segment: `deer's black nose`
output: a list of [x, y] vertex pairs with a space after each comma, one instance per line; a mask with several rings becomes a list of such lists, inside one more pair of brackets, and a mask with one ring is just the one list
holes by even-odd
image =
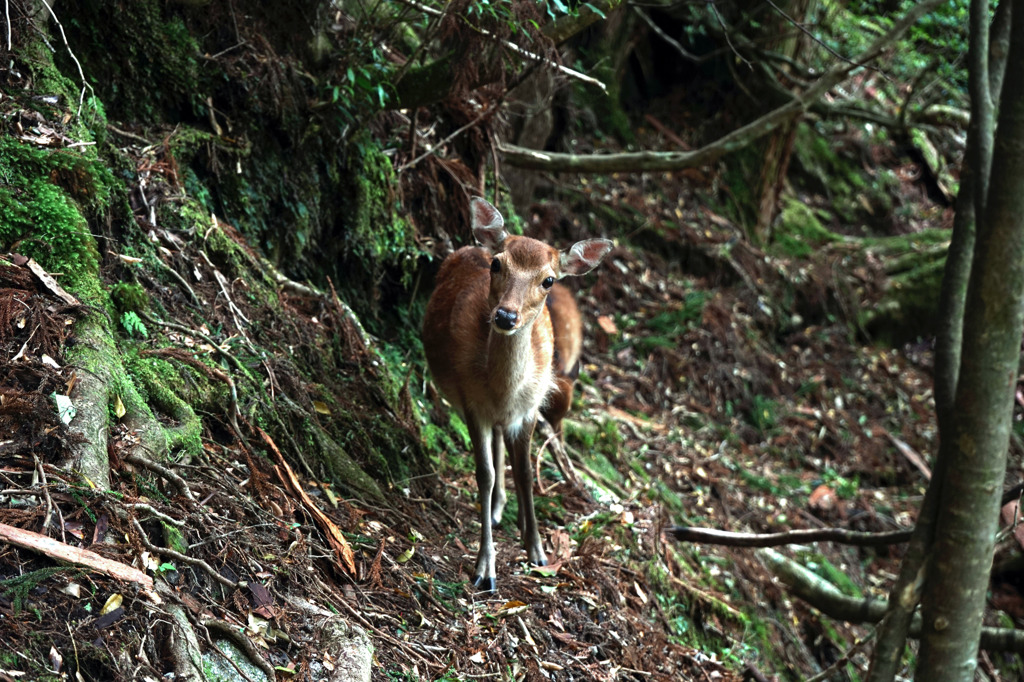
[[499, 307], [495, 314], [494, 321], [495, 326], [504, 331], [509, 331], [514, 328], [518, 319], [518, 313]]

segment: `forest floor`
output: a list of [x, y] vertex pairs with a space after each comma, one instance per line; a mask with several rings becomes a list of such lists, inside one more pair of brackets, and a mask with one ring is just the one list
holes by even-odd
[[[178, 466], [193, 498], [160, 486], [145, 487], [120, 456], [133, 446], [131, 432], [114, 433], [109, 454], [118, 472], [112, 493], [88, 494], [59, 467], [70, 445], [50, 398], [75, 379], [62, 354], [78, 310], [16, 260], [0, 270], [0, 305], [15, 327], [0, 330], [0, 522], [26, 528], [52, 517], [62, 541], [87, 545], [122, 564], [139, 564], [149, 551], [124, 519], [95, 514], [92, 508], [141, 502], [202, 531], [203, 538], [229, 538], [229, 549], [205, 559], [237, 587], [227, 591], [203, 565], [141, 563], [169, 582], [197, 621], [209, 616], [246, 632], [285, 679], [328, 679], [337, 662], [315, 645], [307, 612], [295, 606], [297, 598], [326, 606], [368, 631], [376, 649], [373, 679], [680, 680], [803, 679], [841, 661], [830, 679], [853, 679], [866, 665], [865, 628], [834, 622], [788, 594], [752, 548], [677, 543], [663, 532], [672, 524], [751, 532], [832, 527], [881, 532], [910, 527], [927, 480], [927, 462], [936, 445], [929, 340], [888, 347], [868, 342], [838, 292], [852, 276], [869, 292], [886, 288], [882, 269], [844, 272], [843, 249], [823, 249], [802, 260], [765, 254], [737, 240], [737, 229], [702, 205], [686, 178], [668, 175], [641, 184], [619, 177], [584, 186], [573, 206], [601, 206], [642, 216], [643, 232], [625, 237], [598, 272], [575, 283], [588, 328], [578, 399], [566, 427], [566, 446], [584, 487], [570, 486], [545, 453], [540, 462], [538, 513], [551, 564], [542, 570], [528, 567], [515, 530], [514, 499], [498, 531], [498, 593], [478, 594], [468, 584], [478, 534], [475, 483], [466, 452], [451, 452], [425, 479], [389, 492], [385, 506], [336, 498], [329, 485], [303, 478], [304, 486], [345, 534], [355, 553], [355, 577], [340, 571], [316, 529], [285, 521], [298, 505], [272, 467], [221, 438], [204, 437], [205, 458]], [[7, 653], [0, 661], [0, 680], [41, 678], [49, 671], [133, 669], [132, 677], [160, 677], [161, 643], [146, 639], [160, 613], [110, 578], [56, 566], [46, 557], [0, 546], [0, 629]], [[850, 596], [885, 596], [898, 569], [900, 550], [815, 543], [782, 549]], [[539, 214], [535, 227], [560, 243], [596, 229], [591, 215]], [[324, 314], [315, 301], [286, 297], [298, 345]], [[208, 276], [193, 284], [200, 299], [217, 299], [216, 279]], [[246, 319], [260, 320], [260, 305], [242, 297], [235, 302]], [[183, 334], [171, 341], [183, 348], [202, 343]], [[146, 529], [153, 537], [169, 531], [151, 519]], [[182, 246], [182, 255], [203, 270], [202, 260]], [[207, 415], [212, 424], [225, 424], [225, 415]], [[207, 555], [200, 542], [188, 554]]]

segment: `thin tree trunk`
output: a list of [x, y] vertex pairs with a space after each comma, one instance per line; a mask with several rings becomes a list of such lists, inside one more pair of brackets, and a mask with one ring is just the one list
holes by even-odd
[[1002, 0], [993, 22], [990, 51], [987, 1], [973, 0], [971, 8], [969, 71], [972, 113], [951, 244], [948, 252], [938, 309], [943, 312], [936, 338], [934, 392], [940, 435], [940, 449], [933, 474], [897, 581], [890, 595], [890, 611], [878, 630], [877, 642], [867, 680], [871, 682], [890, 682], [897, 673], [905, 646], [908, 629], [927, 577], [926, 569], [934, 536], [935, 525], [952, 447], [953, 406], [960, 370], [964, 312], [975, 242], [977, 206], [987, 194], [994, 130], [994, 103], [998, 98], [1005, 66], [1010, 22], [1008, 16], [1010, 0]]
[[[974, 203], [984, 208], [977, 226], [976, 256], [967, 293], [960, 372], [951, 417], [942, 445], [949, 457], [935, 530], [935, 540], [922, 598], [924, 628], [916, 679], [973, 681], [1005, 471], [1024, 314], [1024, 7], [1012, 12], [1010, 51], [995, 143], [1001, 154], [994, 158], [988, 196]], [[978, 169], [976, 191], [984, 180], [984, 169]], [[976, 0], [973, 5], [983, 4], [987, 16], [987, 2]]]
[[773, 133], [768, 140], [759, 181], [759, 197], [756, 223], [754, 227], [751, 241], [758, 245], [765, 245], [771, 241], [773, 223], [778, 210], [779, 200], [783, 190], [794, 144], [799, 121], [794, 120]]
[[952, 422], [951, 415], [959, 373], [963, 317], [975, 240], [976, 216], [984, 214], [991, 166], [994, 131], [994, 111], [993, 94], [990, 90], [988, 0], [972, 0], [970, 12], [969, 90], [971, 101], [971, 116], [968, 128], [968, 140], [951, 245], [948, 252], [939, 304], [943, 314], [936, 340], [935, 383], [935, 398], [940, 438]]
[[[779, 200], [783, 190], [800, 119], [795, 118], [772, 133], [767, 142], [759, 179], [757, 216], [752, 241], [757, 244], [768, 244], [771, 240], [773, 222], [777, 213]], [[767, 31], [776, 31], [778, 35], [785, 35], [790, 20], [802, 25], [808, 16], [813, 14], [815, 0], [797, 0], [790, 5], [780, 5], [786, 9], [788, 15], [783, 22], [776, 21]], [[802, 33], [780, 40], [775, 47], [778, 52], [794, 60], [800, 57], [808, 40], [807, 36]]]

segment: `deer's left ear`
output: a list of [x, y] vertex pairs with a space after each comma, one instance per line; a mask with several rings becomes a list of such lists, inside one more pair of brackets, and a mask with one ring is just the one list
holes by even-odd
[[472, 227], [474, 235], [481, 244], [490, 250], [494, 251], [503, 243], [507, 236], [506, 232], [503, 227], [504, 220], [500, 213], [492, 204], [481, 198], [472, 198], [470, 206], [472, 221]]
[[606, 239], [591, 239], [578, 242], [569, 249], [560, 253], [561, 276], [577, 276], [585, 274], [595, 268], [613, 247], [613, 242]]

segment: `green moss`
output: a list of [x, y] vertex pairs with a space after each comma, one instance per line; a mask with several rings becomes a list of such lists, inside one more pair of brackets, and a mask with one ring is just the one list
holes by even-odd
[[840, 223], [849, 226], [859, 226], [867, 234], [873, 229], [888, 229], [894, 207], [894, 195], [898, 193], [899, 182], [894, 173], [884, 168], [871, 172], [865, 170], [870, 145], [880, 141], [881, 133], [864, 127], [843, 136], [847, 144], [835, 146], [836, 136], [825, 129], [826, 123], [819, 123], [818, 127], [802, 122], [798, 127], [793, 152], [793, 167], [790, 176], [794, 184], [800, 191], [828, 199], [828, 209]]
[[833, 585], [841, 592], [847, 596], [859, 599], [863, 596], [861, 589], [849, 578], [850, 570], [837, 567], [821, 555], [811, 552], [803, 552], [798, 554], [808, 569]]
[[157, 209], [157, 223], [172, 229], [187, 232], [195, 231], [206, 236], [212, 225], [212, 215], [210, 209], [202, 204], [198, 199], [193, 198], [191, 194], [180, 202], [162, 202]]
[[96, 285], [99, 257], [85, 214], [97, 215], [106, 209], [110, 201], [111, 175], [94, 157], [75, 151], [40, 148], [9, 136], [0, 138], [0, 247], [35, 258], [46, 270], [63, 274], [62, 285], [94, 304], [101, 300]]
[[224, 275], [230, 279], [243, 276], [248, 286], [246, 293], [253, 303], [259, 302], [272, 310], [280, 312], [280, 303], [275, 283], [271, 278], [271, 273], [264, 267], [237, 241], [225, 233], [221, 228], [211, 229], [211, 217], [197, 212], [188, 218], [197, 221], [196, 225], [205, 225], [205, 247], [208, 254]]
[[410, 287], [417, 263], [418, 250], [413, 239], [414, 229], [394, 211], [395, 199], [392, 188], [396, 185], [393, 168], [389, 159], [367, 134], [358, 138], [350, 147], [345, 176], [342, 180], [343, 213], [347, 219], [345, 238], [346, 257], [350, 264], [361, 264], [373, 282], [378, 281], [385, 268], [398, 269], [403, 286]]
[[757, 189], [761, 171], [763, 150], [757, 144], [736, 151], [730, 154], [723, 173], [723, 195], [715, 199], [716, 210], [724, 214], [741, 226], [746, 234], [752, 234], [752, 227], [757, 221], [756, 209], [758, 200]]
[[931, 259], [921, 258], [921, 263], [906, 271], [892, 276], [889, 289], [884, 300], [872, 309], [866, 308], [858, 311], [858, 323], [870, 333], [873, 339], [880, 343], [898, 344], [931, 332], [938, 313], [938, 296], [944, 271], [944, 259]]
[[87, 223], [71, 200], [57, 187], [42, 179], [30, 179], [21, 189], [0, 188], [0, 239], [7, 247], [34, 258], [50, 270], [62, 271], [73, 280], [98, 272], [98, 255], [88, 231]]
[[794, 159], [804, 174], [814, 181], [812, 188], [816, 191], [824, 193], [850, 194], [853, 190], [866, 189], [869, 184], [863, 174], [863, 170], [856, 165], [853, 159], [847, 159], [838, 151], [832, 147], [832, 138], [821, 133], [805, 121], [798, 126], [794, 148]]
[[470, 436], [468, 431], [468, 427], [459, 414], [453, 411], [450, 415], [449, 421], [449, 425], [459, 438], [463, 450], [471, 449], [472, 446]]
[[[126, 369], [132, 380], [132, 385], [147, 404], [142, 413], [151, 414], [150, 405], [179, 423], [173, 428], [165, 429], [169, 448], [173, 450], [182, 449], [189, 455], [198, 455], [202, 453], [201, 423], [191, 405], [182, 399], [181, 395], [190, 395], [196, 399], [203, 393], [211, 405], [219, 402], [214, 391], [187, 391], [183, 385], [185, 376], [193, 382], [201, 380], [193, 368], [178, 368], [167, 361], [156, 357], [139, 355], [132, 350], [124, 355]], [[139, 410], [141, 406], [134, 404], [135, 409]], [[204, 389], [212, 388], [204, 383]]]
[[[355, 461], [344, 445], [311, 421], [305, 424], [302, 429], [309, 441], [307, 445], [311, 452], [316, 452], [330, 478], [347, 491], [364, 499], [383, 500], [383, 495], [376, 483]], [[335, 418], [340, 422], [358, 427], [360, 423], [350, 419], [350, 415], [340, 414]], [[350, 435], [363, 442], [364, 433], [354, 434], [349, 430]]]
[[189, 554], [189, 544], [182, 531], [178, 528], [170, 524], [161, 522], [164, 534], [165, 546], [181, 554]]
[[890, 252], [901, 251], [905, 253], [915, 253], [929, 246], [945, 245], [950, 239], [950, 233], [949, 229], [933, 228], [928, 228], [915, 233], [882, 237], [867, 237], [862, 240], [862, 244], [866, 246], [880, 247]]
[[[191, 115], [205, 113], [205, 84], [201, 76], [200, 63], [202, 51], [186, 25], [180, 8], [173, 4], [119, 1], [100, 3], [73, 3], [61, 7], [61, 14], [71, 47], [80, 61], [87, 78], [102, 99], [118, 119], [147, 121], [166, 120], [178, 121]], [[56, 57], [63, 73], [77, 73], [77, 68], [62, 50]], [[140, 82], [152, 87], [139, 88]]]
[[143, 287], [137, 283], [117, 282], [109, 289], [109, 295], [116, 312], [120, 313], [131, 312], [141, 312], [146, 311], [149, 307], [149, 299], [148, 295]]
[[773, 247], [784, 255], [796, 258], [806, 258], [819, 248], [829, 243], [839, 241], [840, 237], [823, 226], [812, 209], [803, 202], [793, 197], [786, 197], [773, 234]]

